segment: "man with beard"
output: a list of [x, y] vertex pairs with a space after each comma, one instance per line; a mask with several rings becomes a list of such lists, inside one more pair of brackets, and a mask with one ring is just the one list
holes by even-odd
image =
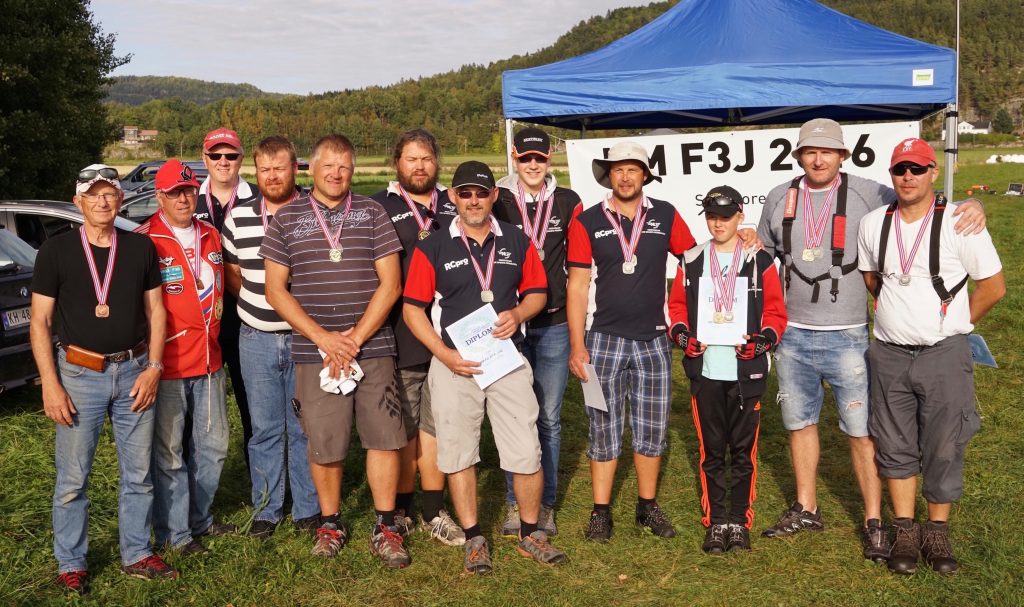
[[[399, 300], [390, 312], [389, 323], [394, 331], [397, 345], [396, 378], [408, 442], [400, 452], [400, 472], [396, 502], [396, 524], [405, 536], [413, 528], [412, 510], [416, 472], [419, 471], [422, 494], [422, 523], [427, 526], [432, 537], [447, 545], [462, 545], [465, 540], [463, 531], [444, 508], [444, 490], [445, 476], [437, 469], [437, 445], [426, 379], [431, 357], [430, 351], [410, 332], [402, 317], [402, 304]], [[386, 189], [373, 195], [389, 215], [403, 247], [400, 253], [403, 286], [407, 280], [410, 261], [416, 245], [434, 231], [447, 229], [457, 213], [455, 206], [443, 189], [437, 185], [441, 149], [432, 134], [422, 129], [412, 129], [402, 134], [396, 143], [392, 158], [398, 177]]]

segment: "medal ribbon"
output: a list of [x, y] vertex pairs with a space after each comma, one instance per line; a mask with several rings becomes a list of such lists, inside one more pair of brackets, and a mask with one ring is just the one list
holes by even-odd
[[[238, 184], [237, 182], [232, 190], [231, 196], [227, 204], [224, 208], [223, 218], [227, 218], [233, 207], [237, 199]], [[213, 215], [213, 211], [212, 186], [208, 188], [205, 196], [208, 210], [210, 211], [212, 220]]]
[[934, 213], [935, 204], [934, 200], [919, 227], [917, 236], [908, 256], [905, 252], [905, 247], [900, 225], [903, 221], [897, 216], [895, 224], [895, 232], [900, 262], [901, 271], [904, 276], [908, 274], [921, 242]]
[[[199, 222], [193, 218], [192, 223], [194, 234], [194, 253], [192, 265], [188, 266], [193, 276], [194, 280], [198, 281], [201, 276], [201, 265], [202, 261], [201, 252], [200, 231]], [[171, 234], [175, 234], [174, 230], [161, 212], [159, 217]], [[183, 253], [185, 255], [184, 247], [182, 247]], [[176, 235], [174, 240], [178, 241]], [[179, 240], [179, 247], [181, 245]]]
[[80, 235], [82, 244], [93, 283], [98, 305], [106, 305], [107, 300], [111, 283], [112, 273], [116, 256], [117, 244], [117, 234], [115, 229], [112, 233], [107, 265], [102, 283], [100, 281], [97, 268], [85, 230], [83, 225], [80, 229]]
[[637, 212], [628, 244], [624, 232], [619, 221], [614, 218], [612, 213], [607, 208], [611, 202], [610, 195], [605, 205], [602, 205], [602, 210], [613, 228], [618, 238], [625, 262], [629, 262], [633, 260], [644, 228], [644, 222], [646, 215], [647, 198], [643, 197]]
[[742, 243], [737, 242], [734, 250], [733, 257], [727, 276], [723, 276], [717, 253], [713, 245], [709, 246], [710, 260], [709, 258], [711, 276], [714, 289], [714, 304], [716, 312], [732, 310], [737, 276], [743, 249]]
[[545, 241], [553, 208], [553, 197], [548, 201], [546, 178], [537, 197], [537, 209], [533, 220], [529, 220], [527, 205], [527, 196], [522, 187], [521, 182], [517, 181], [518, 196], [514, 196], [523, 220], [523, 230], [537, 249], [542, 249]]
[[[266, 233], [269, 224], [267, 210], [267, 205], [265, 197], [261, 197], [261, 221], [263, 226], [264, 234]], [[283, 206], [289, 204], [295, 200], [298, 196], [298, 189], [293, 194], [290, 200], [282, 205]]]
[[[498, 245], [494, 241], [487, 263], [487, 270], [485, 275], [474, 255], [467, 239], [465, 231], [460, 220], [458, 220], [458, 225], [460, 237], [468, 252], [470, 261], [473, 267], [482, 291], [490, 290], [493, 275], [495, 260], [495, 253]], [[491, 222], [491, 229], [494, 234], [496, 240], [497, 234], [492, 217]]]
[[[432, 221], [430, 214], [421, 218], [419, 211], [420, 204], [413, 200], [400, 184], [396, 184], [401, 196], [405, 201], [413, 215], [415, 221], [420, 231], [428, 231]], [[429, 209], [431, 214], [436, 214], [436, 210], [438, 197], [438, 192], [435, 187], [431, 192]]]
[[325, 220], [318, 208], [316, 199], [310, 192], [310, 203], [315, 217], [327, 241], [332, 249], [337, 249], [343, 227], [351, 209], [352, 195], [350, 191], [346, 199], [344, 212], [338, 229], [332, 238]]
[[804, 183], [804, 221], [805, 243], [806, 248], [819, 247], [823, 239], [825, 228], [831, 207], [836, 197], [841, 179], [837, 176], [829, 187], [824, 204], [818, 217], [814, 217], [814, 212], [810, 187], [805, 178]]

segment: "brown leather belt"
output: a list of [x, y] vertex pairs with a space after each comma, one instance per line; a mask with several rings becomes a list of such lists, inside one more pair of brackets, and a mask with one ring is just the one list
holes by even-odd
[[[148, 351], [148, 347], [147, 342], [143, 341], [130, 349], [103, 355], [104, 363], [121, 363], [138, 357]], [[62, 350], [67, 351], [68, 345], [59, 342], [58, 345]]]

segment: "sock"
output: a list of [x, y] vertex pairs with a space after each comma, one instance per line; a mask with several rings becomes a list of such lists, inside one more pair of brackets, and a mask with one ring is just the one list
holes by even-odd
[[527, 537], [538, 529], [536, 522], [532, 523], [528, 523], [520, 519], [520, 537], [523, 538]]
[[638, 497], [638, 501], [637, 506], [638, 510], [645, 512], [649, 510], [653, 506], [656, 504], [656, 499], [652, 498], [651, 499], [643, 498]]
[[412, 507], [414, 494], [412, 491], [407, 493], [396, 493], [395, 510], [403, 510], [406, 516], [410, 516], [412, 512]]
[[905, 528], [909, 528], [913, 525], [914, 519], [906, 517], [897, 517], [899, 518], [894, 518], [893, 523], [900, 526]]
[[340, 511], [330, 515], [320, 515], [320, 525], [322, 526], [326, 524], [333, 524], [336, 526], [340, 526]]
[[391, 527], [394, 526], [395, 510], [390, 510], [386, 511], [376, 510], [377, 522], [379, 525], [383, 525], [387, 527]]
[[423, 491], [421, 496], [422, 508], [422, 513], [424, 521], [429, 522], [439, 515], [440, 511], [444, 506], [443, 490], [437, 490], [435, 491]]
[[483, 535], [481, 534], [479, 523], [469, 527], [465, 527], [464, 531], [467, 542], [475, 537]]
[[610, 516], [610, 504], [603, 504], [593, 503], [593, 510], [599, 513], [602, 513]]

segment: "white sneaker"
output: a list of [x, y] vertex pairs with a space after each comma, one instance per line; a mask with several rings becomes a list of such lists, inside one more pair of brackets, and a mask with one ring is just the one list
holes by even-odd
[[429, 533], [431, 537], [448, 546], [460, 546], [466, 543], [465, 535], [463, 530], [443, 508], [437, 516], [428, 522], [424, 522], [422, 514], [419, 516], [420, 526], [424, 531]]

